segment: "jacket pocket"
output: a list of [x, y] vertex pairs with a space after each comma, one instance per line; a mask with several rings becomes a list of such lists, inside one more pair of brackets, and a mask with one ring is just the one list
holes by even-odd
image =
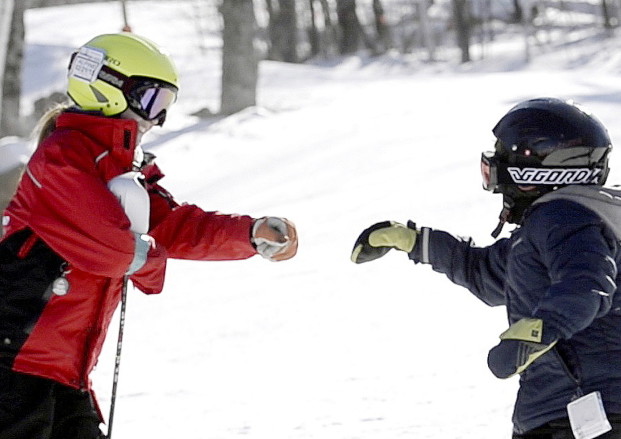
[[556, 355], [568, 376], [577, 384], [580, 384], [582, 377], [582, 371], [578, 356], [573, 346], [567, 340], [559, 340], [554, 348]]

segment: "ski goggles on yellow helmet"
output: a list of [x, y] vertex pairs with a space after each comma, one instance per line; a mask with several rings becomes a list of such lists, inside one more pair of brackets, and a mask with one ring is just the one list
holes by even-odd
[[177, 88], [170, 84], [149, 78], [137, 77], [130, 77], [124, 85], [123, 92], [128, 104], [128, 107], [142, 118], [149, 121], [156, 121], [156, 125], [162, 125], [166, 118], [167, 109], [175, 102], [177, 95]]
[[99, 80], [121, 91], [129, 108], [145, 120], [152, 121], [161, 126], [165, 122], [167, 109], [176, 101], [178, 88], [172, 84], [161, 80], [144, 76], [128, 76], [106, 65], [102, 65], [102, 60], [94, 67], [84, 68], [73, 70], [74, 59], [79, 52], [75, 52], [71, 58], [70, 67], [70, 76], [90, 83]]

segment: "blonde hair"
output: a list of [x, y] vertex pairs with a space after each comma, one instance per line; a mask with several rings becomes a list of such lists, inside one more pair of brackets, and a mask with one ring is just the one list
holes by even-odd
[[51, 134], [56, 129], [56, 121], [59, 115], [65, 112], [72, 104], [68, 103], [63, 103], [57, 104], [50, 108], [39, 120], [34, 128], [32, 137], [35, 141], [37, 146]]

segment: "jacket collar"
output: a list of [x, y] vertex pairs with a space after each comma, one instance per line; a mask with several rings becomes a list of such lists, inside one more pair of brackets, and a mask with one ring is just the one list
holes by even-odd
[[107, 117], [87, 113], [70, 111], [60, 114], [56, 122], [56, 129], [70, 129], [79, 131], [91, 138], [103, 151], [107, 151], [114, 159], [118, 163], [131, 169], [137, 137], [138, 127], [137, 122], [133, 120]]
[[596, 212], [610, 228], [613, 232], [618, 240], [621, 240], [621, 189], [617, 187], [605, 187], [598, 185], [568, 185], [557, 190], [546, 194], [535, 201], [533, 206], [556, 199], [565, 199], [582, 205], [587, 208]]

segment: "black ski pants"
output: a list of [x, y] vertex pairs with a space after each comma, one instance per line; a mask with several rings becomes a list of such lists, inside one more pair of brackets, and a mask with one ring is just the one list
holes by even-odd
[[89, 393], [70, 388], [53, 381], [33, 376], [22, 374], [0, 367], [0, 439], [98, 439], [105, 438], [99, 428], [101, 420], [99, 415], [95, 408]]
[[[514, 433], [512, 437], [514, 439], [575, 439], [568, 418], [565, 418], [554, 421], [552, 421], [542, 426], [528, 432], [522, 434]], [[609, 414], [608, 417], [612, 430], [598, 437], [598, 439], [621, 439], [621, 414]]]

